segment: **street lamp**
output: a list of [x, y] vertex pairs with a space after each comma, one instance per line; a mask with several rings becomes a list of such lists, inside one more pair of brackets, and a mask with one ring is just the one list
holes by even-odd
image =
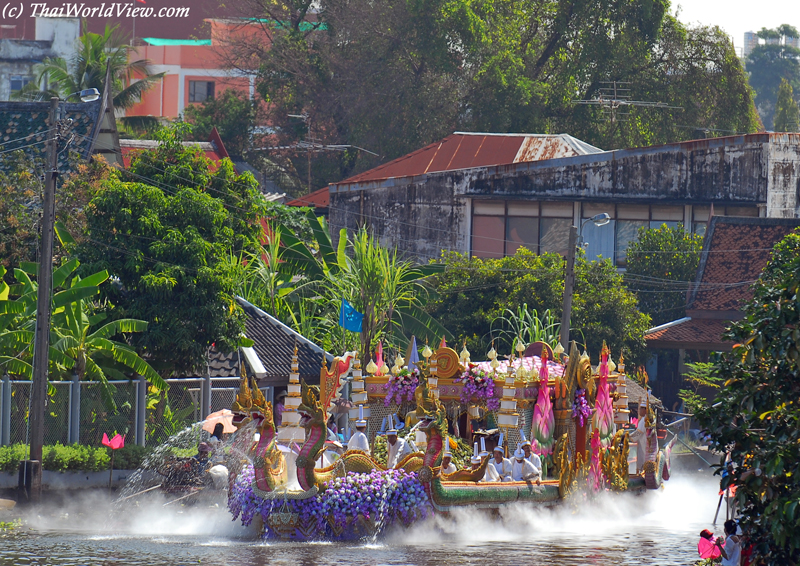
[[[52, 265], [54, 239], [55, 205], [55, 187], [58, 174], [58, 139], [65, 135], [73, 120], [58, 120], [59, 97], [52, 97], [50, 101], [49, 124], [50, 129], [47, 140], [47, 164], [43, 202], [36, 321], [34, 340], [33, 365], [29, 422], [30, 426], [30, 460], [39, 462], [38, 467], [33, 468], [31, 476], [30, 495], [32, 500], [38, 501], [41, 494], [42, 452], [44, 436], [44, 424], [48, 377], [50, 321], [51, 317]], [[96, 88], [92, 88], [69, 94], [65, 99], [78, 93], [82, 101], [87, 102], [96, 100], [101, 96]]]
[[560, 341], [565, 351], [569, 352], [569, 341], [571, 310], [574, 282], [574, 267], [576, 246], [579, 238], [583, 244], [582, 232], [583, 228], [588, 222], [592, 222], [597, 227], [608, 225], [611, 219], [608, 213], [601, 213], [585, 220], [581, 223], [580, 230], [574, 225], [570, 227], [569, 244], [567, 252], [567, 261], [562, 314], [560, 330]]

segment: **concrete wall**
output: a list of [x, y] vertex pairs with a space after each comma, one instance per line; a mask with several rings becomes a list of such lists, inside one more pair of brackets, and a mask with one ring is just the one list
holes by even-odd
[[360, 185], [349, 185], [340, 192], [331, 185], [329, 219], [334, 234], [343, 226], [353, 230], [361, 223], [369, 223], [384, 244], [394, 245], [405, 254], [424, 258], [439, 257], [442, 248], [469, 252], [471, 205], [472, 199], [529, 200], [558, 200], [626, 203], [701, 204], [759, 206], [765, 215], [772, 217], [793, 217], [798, 215], [800, 196], [800, 134], [753, 134], [679, 143], [667, 145], [496, 167], [487, 167], [376, 181]]

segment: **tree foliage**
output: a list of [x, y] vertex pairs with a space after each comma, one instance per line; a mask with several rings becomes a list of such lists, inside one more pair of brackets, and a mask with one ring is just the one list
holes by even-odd
[[213, 128], [216, 127], [227, 151], [232, 155], [241, 156], [250, 145], [250, 140], [256, 121], [258, 113], [258, 103], [250, 100], [247, 94], [231, 89], [226, 89], [220, 94], [199, 105], [189, 105], [185, 111], [185, 120], [193, 125], [193, 139], [200, 141], [208, 140]]
[[640, 228], [637, 241], [631, 242], [627, 251], [627, 266], [624, 278], [627, 286], [637, 297], [639, 309], [651, 317], [653, 325], [659, 325], [685, 316], [687, 289], [695, 281], [703, 240], [701, 235], [685, 232], [684, 227], [680, 224], [673, 228], [664, 225], [656, 229]]
[[[407, 2], [324, 0], [317, 15], [306, 18], [311, 0], [247, 0], [239, 5], [244, 16], [262, 18], [262, 32], [243, 34], [226, 47], [236, 68], [259, 68], [258, 91], [266, 100], [283, 146], [308, 136], [329, 143], [352, 144], [379, 154], [378, 158], [357, 150], [314, 157], [315, 186], [412, 151], [457, 130], [504, 132], [559, 133], [565, 131], [608, 149], [689, 139], [698, 127], [718, 131], [755, 132], [758, 124], [746, 78], [728, 38], [719, 28], [688, 28], [668, 14], [668, 0], [616, 0], [605, 2], [558, 0], [522, 3], [505, 0], [490, 3], [459, 0], [430, 0]], [[577, 106], [572, 101], [599, 97], [606, 81], [624, 81], [632, 98], [683, 107], [684, 111], [647, 108], [634, 109], [611, 124], [607, 112], [596, 106]], [[307, 114], [307, 122], [292, 120], [287, 114]], [[295, 161], [305, 160], [306, 154], [294, 154]]]
[[[0, 253], [0, 265], [6, 266], [8, 281], [12, 283], [13, 268], [24, 262], [34, 262], [38, 260], [39, 241], [38, 237], [44, 189], [42, 180], [44, 163], [40, 155], [35, 153], [28, 155], [20, 150], [0, 156]], [[59, 182], [57, 199], [55, 204], [56, 220], [62, 223], [70, 233], [82, 234], [85, 224], [84, 209], [93, 195], [93, 184], [76, 180], [71, 176]], [[81, 163], [73, 159], [69, 169], [79, 172], [82, 180], [94, 179], [105, 167], [97, 162]], [[60, 262], [65, 251], [56, 244], [54, 259], [56, 265]]]
[[[431, 285], [437, 297], [429, 303], [427, 310], [460, 340], [465, 338], [468, 347], [476, 356], [489, 350], [492, 338], [502, 338], [492, 334], [492, 322], [510, 309], [515, 312], [524, 305], [540, 313], [547, 311], [561, 316], [565, 268], [564, 259], [557, 254], [536, 255], [521, 247], [514, 255], [499, 259], [469, 258], [455, 252], [443, 254], [444, 272], [432, 278]], [[624, 287], [621, 276], [608, 260], [587, 262], [581, 253], [577, 255], [575, 267], [576, 280], [571, 319], [571, 337], [579, 342], [584, 342], [589, 351], [599, 354], [604, 339], [615, 353], [625, 350], [625, 356], [635, 361], [644, 359], [644, 331], [649, 327], [650, 318], [636, 309], [636, 297]], [[509, 352], [512, 341], [508, 338], [497, 347]]]
[[779, 89], [782, 81], [786, 80], [794, 90], [800, 89], [800, 49], [780, 42], [784, 36], [793, 37], [798, 37], [798, 31], [791, 26], [783, 25], [775, 29], [762, 28], [758, 33], [759, 37], [766, 40], [778, 40], [779, 43], [770, 43], [757, 45], [747, 57], [746, 68], [750, 76], [750, 84], [756, 92], [755, 102], [766, 129], [772, 130]]
[[214, 343], [223, 351], [237, 347], [243, 328], [243, 315], [232, 295], [232, 283], [220, 265], [228, 254], [254, 250], [263, 232], [258, 219], [264, 214], [263, 203], [252, 174], [237, 175], [230, 160], [223, 160], [214, 166], [198, 148], [184, 146], [181, 142], [191, 127], [181, 122], [159, 132], [160, 145], [154, 150], [141, 152], [133, 158], [128, 172], [110, 171], [98, 184], [97, 194], [86, 209], [87, 225], [86, 240], [75, 252], [91, 271], [106, 270], [119, 283], [105, 287], [103, 295], [114, 307], [111, 318], [136, 318], [148, 322], [147, 331], [135, 337], [133, 344], [160, 368], [180, 374], [191, 371], [203, 361], [208, 347]]
[[[101, 94], [104, 90], [107, 68], [110, 68], [111, 91], [115, 108], [128, 109], [141, 100], [142, 94], [163, 78], [164, 73], [152, 74], [148, 68], [149, 60], [131, 60], [131, 55], [136, 53], [136, 49], [127, 43], [126, 39], [119, 31], [118, 25], [113, 26], [107, 25], [102, 35], [90, 32], [84, 29], [73, 57], [69, 62], [63, 58], [46, 58], [35, 67], [36, 79], [18, 92], [15, 97], [24, 100], [48, 99], [52, 96], [58, 96], [68, 101], [82, 90], [96, 88]], [[46, 85], [49, 90], [39, 91], [40, 85]]]
[[[108, 272], [97, 272], [82, 278], [76, 274], [79, 262], [73, 259], [66, 262], [53, 272], [53, 296], [50, 335], [48, 379], [52, 381], [67, 379], [74, 374], [80, 378], [100, 382], [104, 400], [109, 406], [114, 407], [112, 394], [115, 389], [108, 378], [124, 380], [135, 374], [142, 375], [159, 389], [166, 389], [166, 383], [124, 340], [125, 335], [145, 331], [147, 322], [133, 319], [120, 319], [104, 323], [107, 316], [96, 301], [101, 285], [108, 280]], [[6, 269], [0, 266], [0, 362], [4, 372], [23, 378], [32, 379], [32, 359], [38, 294], [39, 290], [35, 277], [38, 271], [38, 264], [24, 263], [13, 272], [17, 283], [11, 287], [1, 280]], [[122, 341], [113, 339], [123, 337]]]
[[775, 246], [770, 261], [754, 287], [754, 299], [746, 306], [744, 319], [732, 325], [726, 337], [736, 343], [732, 352], [723, 354], [717, 363], [716, 372], [726, 380], [713, 405], [699, 408], [696, 416], [711, 438], [713, 448], [721, 454], [729, 453], [737, 467], [722, 480], [722, 488], [732, 484], [737, 487], [735, 498], [741, 515], [741, 526], [765, 564], [773, 565], [796, 564], [800, 559], [800, 525], [798, 511], [800, 500], [800, 410], [797, 401], [800, 390], [800, 323], [800, 231], [796, 230]]
[[784, 132], [793, 132], [800, 131], [800, 109], [793, 97], [793, 89], [786, 79], [782, 79], [778, 92], [775, 112], [774, 127], [775, 131]]

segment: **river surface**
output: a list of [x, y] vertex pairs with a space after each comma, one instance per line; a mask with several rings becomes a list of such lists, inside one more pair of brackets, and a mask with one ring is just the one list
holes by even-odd
[[[53, 506], [46, 515], [25, 515], [25, 525], [18, 535], [0, 538], [0, 565], [110, 565], [141, 566], [198, 564], [218, 566], [238, 565], [303, 566], [352, 564], [357, 565], [521, 565], [691, 565], [698, 559], [696, 548], [700, 530], [711, 527], [718, 500], [718, 481], [706, 476], [673, 477], [662, 490], [638, 496], [608, 496], [596, 501], [550, 511], [519, 507], [505, 509], [498, 517], [467, 510], [447, 518], [434, 518], [407, 530], [395, 531], [357, 543], [321, 543], [263, 542], [255, 533], [231, 521], [225, 508], [192, 508], [162, 507], [160, 502], [122, 510], [110, 508], [107, 501], [85, 497]], [[715, 532], [720, 535], [725, 513], [724, 507]]]

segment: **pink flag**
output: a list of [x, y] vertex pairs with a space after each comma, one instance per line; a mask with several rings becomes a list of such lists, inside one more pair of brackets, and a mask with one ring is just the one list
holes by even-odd
[[445, 336], [443, 336], [440, 344], [440, 348], [446, 348], [447, 346], [445, 338]]
[[384, 364], [383, 357], [383, 352], [382, 343], [383, 342], [379, 341], [376, 351], [376, 359], [375, 363], [378, 368], [378, 371], [376, 371], [375, 375], [383, 375], [381, 369]]
[[713, 559], [719, 557], [721, 554], [720, 550], [713, 539], [710, 540], [706, 538], [702, 537], [698, 543], [698, 552], [700, 557], [706, 559]]
[[117, 434], [110, 441], [106, 433], [103, 434], [102, 444], [114, 450], [124, 447], [124, 436]]

